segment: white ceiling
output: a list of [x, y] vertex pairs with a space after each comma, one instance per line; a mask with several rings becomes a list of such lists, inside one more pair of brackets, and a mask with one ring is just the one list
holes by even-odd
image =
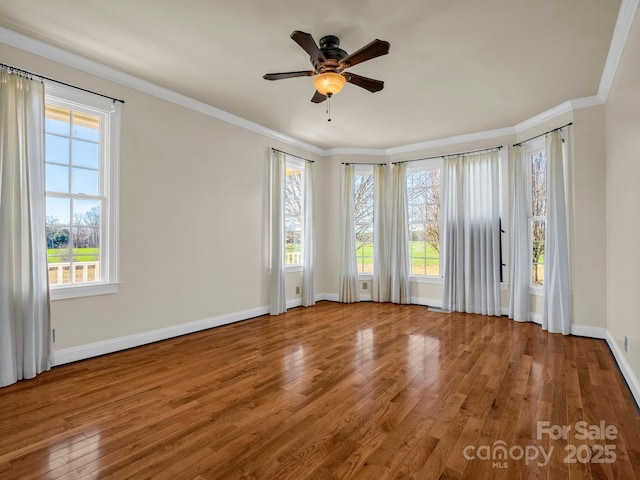
[[[597, 94], [621, 0], [467, 0], [327, 0], [314, 2], [299, 0], [59, 0], [1, 0], [0, 25], [102, 63], [321, 148], [345, 147], [384, 148], [512, 126], [563, 102]], [[353, 67], [352, 72], [386, 81], [384, 91], [373, 94], [349, 84], [331, 102], [333, 122], [326, 122], [325, 105], [310, 103], [314, 90], [310, 78], [304, 77], [270, 82], [261, 77], [265, 73], [312, 69], [307, 54], [288, 37], [294, 29], [311, 33], [318, 42], [323, 35], [334, 34], [341, 38], [341, 47], [350, 53], [377, 38], [391, 42], [390, 54]]]

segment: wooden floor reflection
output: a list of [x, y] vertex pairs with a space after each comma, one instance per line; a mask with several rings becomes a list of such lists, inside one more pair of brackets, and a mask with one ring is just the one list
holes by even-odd
[[[278, 317], [267, 316], [57, 368], [36, 378], [0, 390], [0, 479], [54, 478], [260, 479], [390, 479], [427, 478], [466, 479], [511, 478], [640, 479], [640, 419], [605, 341], [549, 334], [533, 324], [519, 324], [503, 318], [429, 312], [425, 307], [367, 303], [351, 305], [323, 302], [312, 308], [298, 308]], [[582, 438], [576, 426], [616, 426], [615, 438]], [[554, 427], [568, 427], [566, 438], [553, 439]]]

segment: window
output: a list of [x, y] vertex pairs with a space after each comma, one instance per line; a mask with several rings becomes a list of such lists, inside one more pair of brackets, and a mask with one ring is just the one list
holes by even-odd
[[45, 114], [46, 226], [49, 280], [53, 299], [115, 292], [117, 279], [117, 225], [116, 220], [117, 200], [118, 134], [119, 110], [114, 101], [66, 87], [47, 84], [45, 88]]
[[544, 137], [541, 141], [533, 142], [527, 150], [527, 155], [530, 161], [531, 174], [530, 179], [530, 208], [529, 223], [531, 254], [531, 283], [535, 286], [542, 286], [544, 283], [544, 250], [546, 223], [547, 207], [547, 167]]
[[286, 164], [285, 181], [285, 207], [284, 212], [285, 234], [285, 266], [300, 266], [303, 264], [304, 214], [304, 162], [287, 156]]
[[359, 274], [372, 274], [374, 266], [373, 258], [374, 240], [374, 182], [372, 168], [369, 166], [365, 167], [356, 167], [356, 172], [354, 178], [354, 218], [356, 245], [357, 268]]
[[409, 251], [411, 270], [411, 275], [440, 277], [440, 223], [441, 161], [427, 163], [413, 168], [407, 174], [407, 194], [409, 237], [410, 246]]

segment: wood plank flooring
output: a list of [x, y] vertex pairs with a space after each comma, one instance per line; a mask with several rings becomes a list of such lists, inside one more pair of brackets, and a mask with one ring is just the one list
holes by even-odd
[[[533, 324], [521, 324], [502, 318], [429, 312], [426, 307], [368, 303], [350, 305], [322, 302], [311, 308], [298, 308], [278, 317], [266, 316], [74, 364], [57, 367], [35, 378], [0, 390], [0, 479], [13, 479], [285, 479], [607, 479], [640, 480], [640, 418], [605, 341], [549, 334]], [[600, 426], [610, 427], [610, 438], [583, 438], [581, 427], [591, 427], [592, 437]], [[558, 438], [555, 428], [568, 427], [566, 438]]]

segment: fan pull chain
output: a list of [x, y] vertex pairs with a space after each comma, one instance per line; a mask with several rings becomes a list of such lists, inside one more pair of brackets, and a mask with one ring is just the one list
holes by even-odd
[[327, 98], [327, 107], [326, 112], [328, 116], [328, 122], [331, 122], [331, 108], [330, 103], [331, 99], [331, 95], [328, 95]]

